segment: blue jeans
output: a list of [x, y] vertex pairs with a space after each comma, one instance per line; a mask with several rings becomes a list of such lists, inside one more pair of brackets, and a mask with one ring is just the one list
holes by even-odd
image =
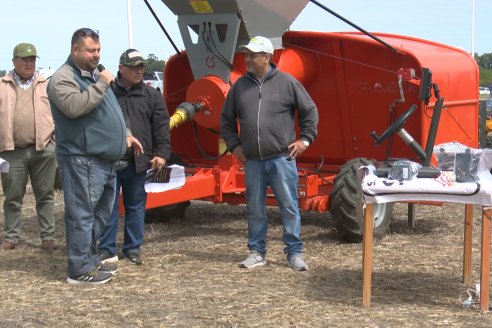
[[245, 171], [246, 194], [247, 202], [248, 240], [248, 249], [256, 251], [265, 256], [266, 252], [266, 240], [268, 225], [268, 221], [266, 213], [266, 195], [267, 187], [270, 186], [277, 200], [280, 211], [283, 227], [283, 241], [286, 246], [283, 251], [289, 258], [295, 255], [302, 253], [303, 243], [300, 238], [301, 223], [298, 205], [298, 196], [297, 192], [298, 180], [297, 170], [295, 161], [288, 161], [286, 157], [278, 157], [266, 160], [246, 160], [244, 165]]
[[144, 230], [145, 208], [147, 195], [144, 188], [145, 176], [146, 172], [138, 173], [135, 172], [135, 166], [131, 165], [117, 172], [117, 181], [116, 196], [111, 216], [107, 224], [100, 237], [99, 249], [107, 251], [112, 256], [116, 254], [116, 243], [118, 227], [118, 213], [120, 186], [122, 191], [125, 211], [125, 220], [124, 239], [122, 247], [123, 254], [136, 253], [140, 253], [140, 247], [143, 243], [144, 239]]
[[65, 211], [66, 238], [68, 261], [68, 277], [75, 277], [93, 270], [101, 262], [97, 253], [97, 242], [101, 232], [104, 228], [112, 210], [115, 197], [116, 175], [113, 162], [104, 161], [92, 156], [64, 156], [56, 155], [64, 194]]

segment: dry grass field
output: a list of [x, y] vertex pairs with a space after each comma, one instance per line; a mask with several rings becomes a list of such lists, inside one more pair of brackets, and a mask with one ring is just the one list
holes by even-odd
[[[373, 305], [369, 310], [361, 307], [361, 245], [338, 242], [328, 214], [303, 213], [303, 238], [310, 271], [301, 273], [288, 269], [282, 252], [281, 227], [278, 210], [274, 207], [267, 210], [270, 216], [268, 266], [249, 270], [241, 269], [236, 265], [247, 255], [245, 206], [214, 205], [195, 200], [187, 210], [185, 218], [167, 220], [158, 224], [146, 224], [146, 242], [142, 248], [145, 264], [137, 267], [119, 260], [119, 271], [113, 280], [102, 286], [74, 286], [66, 284], [66, 260], [64, 243], [63, 194], [56, 192], [56, 216], [58, 249], [50, 253], [41, 251], [32, 193], [26, 194], [22, 238], [15, 251], [0, 251], [0, 327], [335, 327], [492, 327], [492, 317], [475, 309], [464, 309], [460, 301], [469, 287], [462, 283], [463, 205], [417, 206], [417, 223], [415, 229], [407, 228], [406, 204], [397, 204], [390, 233], [375, 243], [373, 258]], [[480, 220], [476, 218], [474, 227], [473, 264], [474, 280], [478, 282]], [[0, 216], [0, 228], [3, 232], [3, 212]], [[478, 218], [480, 210], [477, 206], [474, 213]]]

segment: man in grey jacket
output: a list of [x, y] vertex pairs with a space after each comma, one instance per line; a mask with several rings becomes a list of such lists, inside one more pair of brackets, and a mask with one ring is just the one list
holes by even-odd
[[[221, 112], [221, 134], [229, 149], [240, 161], [244, 161], [247, 205], [248, 239], [249, 256], [239, 266], [245, 268], [250, 268], [266, 265], [266, 239], [268, 223], [265, 206], [267, 186], [271, 187], [278, 202], [284, 230], [283, 232], [284, 252], [287, 256], [287, 266], [298, 271], [305, 271], [309, 269], [302, 256], [303, 244], [300, 238], [300, 218], [297, 189], [298, 177], [295, 159], [302, 154], [317, 136], [318, 113], [315, 104], [302, 85], [290, 75], [279, 71], [271, 61], [274, 51], [272, 43], [266, 38], [258, 36], [250, 40], [249, 44], [245, 46], [245, 59], [248, 72], [234, 83], [228, 94]], [[300, 136], [296, 138], [295, 121], [297, 111]], [[237, 121], [239, 119], [239, 131]]]
[[[55, 134], [57, 142], [56, 153], [64, 194], [65, 210], [66, 239], [68, 259], [68, 275], [67, 282], [71, 284], [100, 284], [109, 281], [117, 270], [114, 264], [101, 264], [97, 249], [97, 241], [111, 213], [115, 197], [116, 179], [114, 162], [123, 157], [127, 149], [135, 140], [127, 138], [126, 125], [116, 98], [110, 88], [110, 83], [115, 79], [107, 69], [100, 72], [96, 69], [100, 58], [100, 45], [98, 32], [88, 28], [81, 28], [74, 32], [71, 42], [71, 52], [65, 64], [55, 72], [48, 85], [48, 94], [54, 119], [56, 123]], [[136, 150], [142, 152], [141, 146], [138, 142]]]

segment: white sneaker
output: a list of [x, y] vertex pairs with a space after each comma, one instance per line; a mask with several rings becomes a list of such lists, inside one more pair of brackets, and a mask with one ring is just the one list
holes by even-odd
[[99, 253], [100, 259], [102, 264], [109, 263], [115, 263], [119, 261], [119, 259], [117, 255], [110, 255], [107, 251], [103, 250], [101, 251], [99, 251]]
[[255, 251], [251, 251], [249, 256], [242, 262], [238, 265], [242, 268], [252, 268], [260, 266], [264, 266], [266, 265], [266, 261], [265, 259], [259, 252]]
[[293, 255], [287, 262], [287, 266], [292, 269], [298, 271], [307, 271], [309, 270], [308, 266], [304, 260], [301, 255]]

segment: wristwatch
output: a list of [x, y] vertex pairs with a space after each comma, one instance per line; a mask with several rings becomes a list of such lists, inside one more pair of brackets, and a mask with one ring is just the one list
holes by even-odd
[[306, 140], [302, 140], [305, 147], [308, 147], [310, 144], [310, 142]]

